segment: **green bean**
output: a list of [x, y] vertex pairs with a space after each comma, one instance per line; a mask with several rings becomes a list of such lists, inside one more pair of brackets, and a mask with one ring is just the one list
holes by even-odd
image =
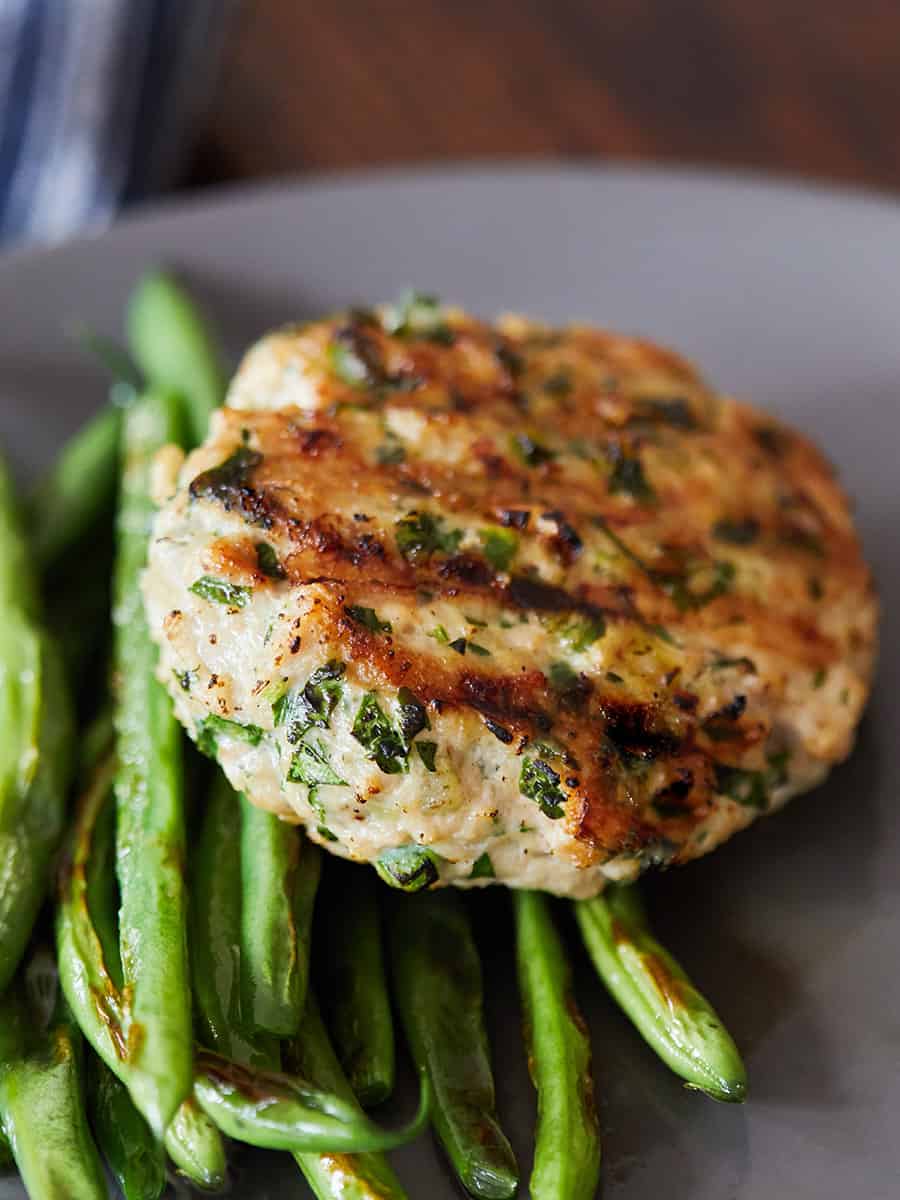
[[117, 525], [118, 543], [114, 582], [114, 661], [117, 686], [115, 718], [118, 741], [118, 767], [115, 780], [117, 819], [117, 872], [120, 892], [119, 933], [124, 982], [132, 1034], [127, 1051], [130, 1067], [126, 1081], [133, 1100], [159, 1138], [192, 1087], [192, 1032], [186, 937], [186, 899], [183, 872], [185, 849], [180, 731], [168, 695], [155, 674], [158, 655], [146, 624], [139, 580], [146, 561], [149, 530], [154, 510], [149, 480], [154, 455], [161, 445], [180, 439], [178, 398], [162, 392], [149, 392], [126, 413], [123, 429], [123, 478]]
[[31, 1018], [34, 1008], [31, 1000], [26, 1004], [18, 981], [0, 998], [0, 1121], [31, 1200], [105, 1200], [107, 1192], [99, 1157], [89, 1131], [82, 1104], [80, 1036], [61, 1000], [46, 1030], [36, 1028]]
[[118, 478], [118, 450], [122, 416], [119, 407], [108, 405], [101, 410], [66, 443], [56, 461], [34, 490], [29, 501], [30, 544], [38, 565], [43, 572], [59, 561], [63, 555], [87, 535], [93, 533], [104, 518], [113, 512]]
[[321, 867], [320, 851], [291, 826], [241, 797], [241, 866], [243, 891], [241, 957], [242, 989], [242, 1015], [248, 1028], [285, 1037], [297, 1033], [305, 999], [308, 973], [312, 909]]
[[216, 1125], [200, 1108], [193, 1097], [188, 1097], [180, 1106], [165, 1136], [165, 1146], [169, 1156], [184, 1176], [203, 1189], [217, 1191], [224, 1187], [227, 1179], [227, 1161], [222, 1136]]
[[33, 551], [23, 529], [22, 513], [6, 463], [0, 459], [0, 609], [5, 615], [12, 611], [23, 613], [26, 618], [36, 621], [39, 611], [39, 597]]
[[[78, 803], [69, 862], [61, 875], [60, 902], [57, 911], [57, 950], [61, 984], [85, 1037], [114, 1074], [128, 1087], [131, 1078], [134, 1025], [126, 995], [122, 991], [122, 974], [114, 907], [114, 886], [110, 886], [109, 858], [112, 852], [111, 795], [115, 766], [111, 754], [97, 764]], [[194, 1182], [207, 1187], [219, 1187], [225, 1178], [225, 1152], [218, 1130], [189, 1096], [180, 1106], [165, 1134], [165, 1144], [171, 1158]]]
[[[50, 639], [20, 623], [15, 613], [7, 610], [0, 635], [0, 660], [3, 664], [3, 676], [0, 680], [0, 725], [4, 732], [0, 759], [0, 989], [6, 986], [21, 958], [48, 885], [51, 862], [62, 833], [72, 754], [72, 720], [67, 688], [59, 657]], [[18, 764], [10, 760], [15, 746], [19, 752]], [[9, 639], [18, 639], [18, 646], [12, 650]]]
[[56, 647], [38, 623], [38, 595], [31, 556], [20, 523], [17, 503], [6, 466], [0, 461], [0, 611], [4, 615], [0, 632], [0, 773], [0, 991], [9, 983], [23, 952], [47, 886], [50, 864], [62, 832], [72, 757], [72, 711], [66, 683]]
[[[372, 1153], [352, 1155], [331, 1153], [296, 1153], [295, 1158], [318, 1200], [406, 1200], [406, 1194], [384, 1155]], [[303, 1017], [300, 1036], [289, 1043], [286, 1054], [290, 1069], [328, 1091], [349, 1102], [353, 1100], [353, 1093], [330, 1044], [314, 997], [309, 990]]]
[[530, 1070], [539, 1097], [534, 1163], [528, 1191], [533, 1200], [592, 1200], [598, 1188], [601, 1155], [598, 1122], [594, 1099], [589, 1036], [572, 994], [570, 969], [544, 895], [534, 892], [517, 891], [513, 895], [516, 930], [518, 971], [524, 1011]]
[[746, 1071], [735, 1044], [709, 1002], [698, 992], [678, 963], [651, 935], [636, 886], [610, 885], [602, 895], [575, 904], [575, 912], [586, 947], [604, 985], [652, 1048], [687, 1085], [721, 1101], [742, 1102], [746, 1094]]
[[206, 322], [192, 299], [172, 276], [162, 271], [154, 271], [145, 275], [134, 290], [128, 308], [127, 325], [130, 348], [138, 365], [152, 386], [175, 391], [185, 398], [192, 442], [199, 443], [206, 437], [211, 412], [224, 400], [225, 377], [218, 350]]
[[327, 903], [324, 933], [327, 953], [321, 957], [328, 990], [327, 1016], [338, 1056], [352, 1088], [363, 1107], [375, 1106], [385, 1100], [393, 1091], [395, 1075], [395, 1052], [393, 1023], [384, 965], [376, 879], [371, 872], [335, 864], [329, 866], [328, 878], [332, 880], [333, 903]]
[[433, 1126], [462, 1183], [472, 1195], [490, 1200], [514, 1195], [518, 1182], [514, 1154], [496, 1119], [495, 1094], [483, 1017], [481, 966], [461, 896], [448, 891], [421, 894], [408, 900], [397, 897], [390, 910], [390, 942], [396, 999], [414, 1062], [428, 1073], [434, 1090]]
[[422, 1074], [419, 1110], [411, 1122], [397, 1130], [384, 1129], [373, 1123], [353, 1100], [343, 1099], [299, 1077], [270, 1072], [251, 1071], [202, 1049], [198, 1054], [194, 1094], [200, 1106], [227, 1136], [263, 1148], [302, 1152], [353, 1153], [393, 1149], [414, 1139], [427, 1123], [430, 1105], [430, 1088], [426, 1076]]
[[192, 856], [191, 929], [191, 966], [200, 1042], [239, 1065], [272, 1070], [279, 1067], [278, 1043], [270, 1037], [248, 1035], [241, 1029], [241, 804], [224, 775], [219, 770], [210, 789], [197, 848]]
[[109, 1168], [126, 1200], [158, 1200], [165, 1186], [165, 1159], [146, 1122], [134, 1106], [125, 1087], [97, 1056], [92, 1055], [87, 1069], [87, 1095], [91, 1123], [97, 1142]]

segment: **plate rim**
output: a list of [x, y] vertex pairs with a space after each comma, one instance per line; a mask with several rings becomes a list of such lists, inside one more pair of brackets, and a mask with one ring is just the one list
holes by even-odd
[[900, 194], [863, 183], [836, 181], [744, 165], [726, 166], [687, 163], [673, 165], [661, 160], [638, 162], [622, 158], [502, 158], [434, 160], [419, 163], [318, 169], [258, 179], [232, 181], [165, 193], [122, 210], [110, 221], [55, 240], [10, 245], [0, 249], [0, 285], [8, 273], [35, 260], [76, 251], [104, 241], [113, 241], [185, 218], [191, 219], [295, 196], [362, 191], [372, 187], [411, 187], [433, 182], [493, 184], [510, 179], [547, 181], [557, 179], [570, 183], [634, 183], [747, 193], [781, 198], [789, 202], [805, 201], [880, 210], [886, 215], [900, 216]]

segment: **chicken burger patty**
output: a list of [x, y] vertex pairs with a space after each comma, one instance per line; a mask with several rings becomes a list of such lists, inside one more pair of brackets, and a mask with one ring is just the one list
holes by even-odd
[[557, 330], [516, 317], [489, 324], [413, 295], [397, 305], [348, 313], [271, 334], [249, 350], [204, 446], [160, 474], [166, 501], [156, 518], [145, 585], [147, 613], [160, 649], [160, 675], [186, 728], [252, 802], [304, 825], [310, 837], [341, 857], [374, 862], [405, 886], [499, 882], [583, 898], [648, 866], [692, 859], [820, 780], [848, 751], [866, 698], [875, 645], [877, 604], [845, 499], [827, 462], [807, 439], [757, 410], [716, 393], [678, 356], [645, 342], [577, 325]]

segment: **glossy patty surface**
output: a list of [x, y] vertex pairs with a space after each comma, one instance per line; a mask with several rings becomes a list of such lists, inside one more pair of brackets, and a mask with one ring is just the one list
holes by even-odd
[[555, 330], [515, 317], [491, 325], [419, 298], [373, 312], [355, 312], [270, 334], [249, 352], [204, 445], [161, 485], [170, 496], [158, 515], [144, 591], [165, 680], [188, 731], [216, 753], [234, 785], [255, 802], [303, 824], [328, 850], [368, 862], [399, 846], [424, 846], [439, 883], [500, 882], [583, 897], [652, 863], [689, 860], [819, 780], [847, 753], [866, 697], [875, 643], [876, 603], [846, 503], [827, 462], [806, 438], [746, 405], [716, 394], [681, 358], [645, 342], [579, 326]]

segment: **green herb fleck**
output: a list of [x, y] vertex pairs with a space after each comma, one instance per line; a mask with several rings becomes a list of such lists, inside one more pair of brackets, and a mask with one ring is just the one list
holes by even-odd
[[382, 318], [382, 326], [386, 332], [395, 336], [424, 338], [445, 345], [452, 345], [456, 337], [447, 322], [440, 300], [436, 296], [409, 291], [401, 296], [398, 302], [385, 308]]
[[487, 852], [483, 852], [474, 863], [469, 875], [469, 879], [490, 878], [495, 878], [495, 873], [490, 856]]
[[747, 770], [722, 764], [714, 764], [717, 790], [733, 799], [742, 805], [764, 811], [768, 806], [770, 789], [784, 785], [788, 778], [787, 769], [790, 755], [788, 751], [778, 751], [767, 754], [767, 770]]
[[749, 658], [745, 656], [737, 657], [719, 656], [711, 663], [711, 669], [718, 669], [739, 668], [749, 674], [756, 674], [756, 667], [754, 662]]
[[449, 648], [455, 651], [462, 656], [466, 655], [467, 651], [482, 657], [490, 656], [492, 652], [485, 647], [464, 637], [459, 637], [449, 643]]
[[788, 781], [788, 766], [790, 759], [790, 753], [786, 750], [772, 752], [767, 755], [768, 771], [767, 783], [769, 787], [777, 787], [782, 786]]
[[542, 386], [544, 391], [551, 395], [562, 396], [567, 395], [571, 392], [572, 386], [572, 380], [570, 372], [564, 368], [555, 371], [545, 379]]
[[407, 759], [409, 748], [403, 737], [396, 729], [379, 705], [376, 693], [368, 692], [362, 700], [351, 730], [352, 736], [365, 748], [381, 770], [388, 774], [402, 773], [408, 769]]
[[255, 547], [257, 565], [260, 571], [267, 577], [278, 580], [282, 580], [286, 577], [286, 573], [279, 561], [276, 553], [272, 546], [265, 542], [256, 542]]
[[321, 785], [349, 786], [335, 771], [331, 765], [326, 747], [322, 740], [314, 743], [302, 742], [292, 756], [288, 774], [288, 782], [305, 784], [313, 794]]
[[408, 844], [383, 851], [375, 863], [375, 868], [380, 878], [388, 885], [408, 893], [414, 893], [429, 887], [438, 880], [440, 857], [431, 850], [412, 844]]
[[327, 352], [328, 365], [333, 374], [344, 383], [355, 388], [364, 388], [375, 382], [370, 366], [352, 344], [340, 338], [335, 338], [329, 344]]
[[560, 638], [575, 652], [582, 652], [586, 650], [606, 633], [606, 624], [602, 614], [598, 613], [576, 618], [558, 630]]
[[510, 447], [513, 454], [526, 466], [534, 468], [549, 462], [556, 457], [555, 453], [527, 433], [514, 433], [510, 439]]
[[304, 687], [294, 689], [277, 697], [272, 704], [275, 727], [287, 726], [287, 740], [294, 745], [312, 727], [327, 728], [342, 691], [341, 679], [346, 666], [338, 660], [332, 660], [312, 672]]
[[430, 729], [430, 723], [424, 706], [410, 689], [401, 686], [398, 693], [399, 715], [399, 725], [401, 734], [407, 744], [413, 740], [417, 734], [426, 729]]
[[382, 621], [372, 608], [354, 605], [344, 606], [344, 611], [352, 620], [368, 629], [371, 633], [392, 632], [392, 626], [389, 621]]
[[427, 771], [433, 773], [436, 771], [435, 762], [435, 757], [437, 749], [437, 743], [432, 741], [422, 740], [414, 743], [417, 752]]
[[209, 757], [215, 758], [217, 751], [217, 740], [220, 735], [241, 740], [254, 746], [258, 745], [264, 735], [264, 730], [253, 724], [245, 724], [224, 718], [216, 714], [210, 714], [199, 722], [196, 731], [196, 744], [199, 750]]
[[697, 421], [687, 401], [683, 398], [662, 399], [646, 397], [636, 398], [636, 410], [626, 423], [630, 425], [655, 424], [667, 425], [685, 431], [694, 430], [697, 426]]
[[544, 815], [551, 819], [558, 819], [564, 816], [565, 795], [560, 787], [560, 777], [543, 759], [524, 759], [520, 773], [519, 788], [522, 794], [536, 802]]
[[511, 564], [517, 552], [519, 543], [516, 534], [510, 530], [500, 527], [488, 527], [479, 532], [483, 553], [490, 565], [497, 571], [507, 571]]
[[228, 512], [234, 507], [241, 507], [244, 500], [250, 474], [263, 460], [262, 455], [242, 444], [227, 458], [220, 464], [201, 473], [195, 477], [189, 486], [189, 493], [192, 499], [203, 498], [219, 500]]
[[819, 535], [809, 531], [792, 527], [781, 530], [779, 537], [783, 543], [811, 554], [816, 557], [821, 558], [825, 556], [825, 544]]
[[759, 522], [754, 518], [749, 517], [741, 519], [723, 519], [716, 522], [712, 529], [712, 536], [718, 540], [741, 546], [752, 544], [759, 537], [760, 527]]
[[406, 457], [406, 451], [402, 444], [396, 442], [388, 442], [377, 447], [375, 452], [376, 462], [380, 465], [398, 465], [404, 462]]
[[743, 806], [765, 811], [768, 804], [768, 793], [766, 785], [765, 773], [761, 771], [747, 770], [721, 764], [715, 764], [716, 787], [718, 791], [736, 801]]
[[232, 583], [212, 576], [204, 575], [199, 578], [190, 586], [189, 590], [196, 595], [205, 600], [238, 609], [243, 609], [250, 601], [252, 594], [252, 588]]
[[810, 598], [817, 601], [822, 599], [824, 595], [824, 588], [821, 581], [818, 577], [812, 576], [807, 581], [807, 587]]
[[428, 558], [435, 552], [450, 554], [455, 552], [463, 536], [462, 529], [445, 530], [443, 518], [426, 512], [412, 511], [396, 522], [395, 533], [398, 549], [405, 558], [413, 562]]
[[449, 644], [450, 638], [445, 628], [439, 624], [426, 635], [436, 640], [440, 644]]
[[622, 676], [612, 671], [607, 671], [605, 676], [608, 681], [615, 684], [621, 684], [625, 681]]
[[821, 688], [824, 684], [827, 676], [827, 672], [825, 667], [821, 666], [814, 672], [812, 687], [817, 690]]
[[609, 477], [608, 486], [611, 493], [627, 494], [639, 503], [646, 504], [655, 500], [655, 492], [646, 477], [640, 457], [628, 455], [619, 447], [614, 447], [611, 454], [612, 460], [612, 470]]
[[568, 691], [578, 684], [578, 675], [566, 661], [557, 661], [550, 664], [548, 672], [548, 676], [552, 687], [559, 691]]
[[728, 591], [732, 584], [735, 574], [735, 567], [730, 561], [714, 560], [710, 562], [703, 562], [688, 568], [681, 574], [660, 572], [656, 574], [656, 581], [671, 598], [680, 611], [687, 611], [703, 607]]
[[328, 828], [324, 825], [321, 824], [317, 826], [317, 831], [322, 838], [327, 841], [333, 843], [339, 841], [338, 837]]

